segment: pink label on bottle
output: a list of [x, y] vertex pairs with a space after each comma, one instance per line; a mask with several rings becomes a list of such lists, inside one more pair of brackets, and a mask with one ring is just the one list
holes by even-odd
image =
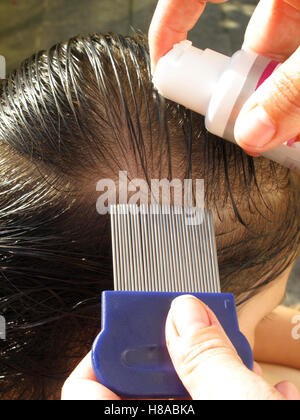
[[258, 83], [256, 87], [256, 91], [258, 89], [265, 80], [271, 76], [271, 75], [280, 64], [279, 62], [272, 60], [268, 65], [261, 76]]
[[287, 142], [287, 146], [292, 147], [297, 140], [298, 138], [298, 136], [296, 136]]

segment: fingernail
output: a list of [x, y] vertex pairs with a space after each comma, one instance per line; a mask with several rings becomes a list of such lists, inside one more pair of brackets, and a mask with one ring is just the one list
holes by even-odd
[[287, 381], [283, 381], [275, 386], [275, 387], [283, 396], [289, 400], [295, 400], [299, 401], [300, 399], [300, 394], [298, 388], [293, 384]]
[[252, 152], [258, 149], [258, 150], [268, 145], [276, 134], [276, 129], [275, 125], [269, 116], [266, 112], [261, 106], [257, 106], [257, 107], [253, 109], [247, 114], [241, 118], [237, 120], [235, 128], [235, 137], [238, 144], [242, 147], [246, 149], [250, 148]]
[[206, 328], [210, 326], [211, 322], [207, 311], [205, 305], [195, 297], [189, 295], [185, 295], [177, 298], [172, 302], [171, 308], [173, 321], [179, 334], [180, 335], [184, 335], [187, 330], [197, 330]]

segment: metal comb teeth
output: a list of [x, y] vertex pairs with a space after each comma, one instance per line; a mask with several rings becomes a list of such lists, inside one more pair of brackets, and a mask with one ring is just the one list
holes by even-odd
[[143, 205], [139, 207], [135, 205], [121, 205], [111, 205], [111, 222], [114, 280], [114, 289], [120, 291], [146, 291], [196, 293], [220, 293], [220, 282], [214, 231], [211, 212], [206, 212], [201, 209], [154, 205]]

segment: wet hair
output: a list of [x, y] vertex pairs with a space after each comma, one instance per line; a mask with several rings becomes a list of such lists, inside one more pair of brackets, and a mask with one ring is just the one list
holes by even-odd
[[213, 211], [217, 239], [222, 291], [234, 293], [239, 304], [256, 293], [259, 288], [277, 278], [296, 258], [299, 252], [299, 177], [288, 170], [262, 158], [254, 159], [237, 147], [206, 132], [202, 117], [172, 102], [163, 100], [152, 87], [147, 43], [141, 33], [130, 37], [108, 34], [96, 34], [85, 37], [79, 36], [30, 57], [1, 84], [0, 95], [0, 313], [6, 317], [8, 339], [0, 341], [0, 389], [12, 398], [27, 399], [55, 398], [55, 392], [81, 357], [90, 349], [93, 340], [100, 328], [100, 291], [112, 288], [112, 273], [109, 216], [99, 216], [96, 210], [97, 197], [96, 184], [99, 179], [107, 178], [117, 179], [119, 170], [128, 171], [128, 178], [141, 177], [145, 179], [202, 178], [205, 182], [205, 203]]

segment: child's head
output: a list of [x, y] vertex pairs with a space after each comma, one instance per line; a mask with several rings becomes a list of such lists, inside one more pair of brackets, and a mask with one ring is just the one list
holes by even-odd
[[[237, 147], [206, 132], [202, 117], [159, 97], [152, 87], [148, 53], [141, 36], [125, 38], [114, 35], [94, 35], [90, 37], [78, 37], [36, 55], [24, 62], [1, 86], [0, 113], [0, 202], [1, 290], [0, 311], [7, 319], [7, 340], [0, 343], [2, 349], [0, 376], [16, 375], [16, 381], [28, 389], [22, 397], [29, 398], [34, 389], [36, 398], [42, 398], [52, 392], [49, 377], [57, 385], [57, 373], [63, 380], [72, 366], [90, 347], [96, 333], [100, 329], [99, 308], [101, 290], [112, 288], [112, 278], [109, 217], [98, 215], [95, 204], [100, 194], [96, 189], [97, 182], [105, 177], [117, 182], [120, 171], [127, 171], [128, 179], [141, 178], [148, 182], [152, 179], [205, 179], [205, 204], [213, 211], [217, 241], [222, 291], [234, 293], [245, 315], [248, 306], [261, 319], [279, 303], [286, 280], [277, 280], [287, 275], [299, 251], [299, 176], [264, 159], [254, 159], [246, 155]], [[272, 289], [270, 303], [256, 301], [254, 310], [250, 297], [261, 291], [264, 285]], [[251, 328], [259, 319], [254, 319]]]

